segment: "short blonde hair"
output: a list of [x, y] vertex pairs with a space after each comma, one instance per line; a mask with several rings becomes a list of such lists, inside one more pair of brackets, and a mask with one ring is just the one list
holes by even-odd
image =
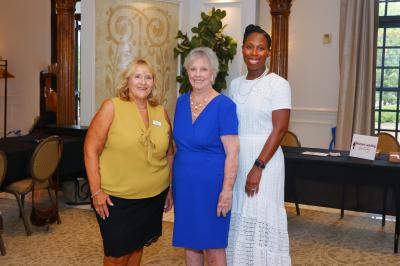
[[116, 96], [125, 101], [130, 101], [132, 100], [129, 94], [128, 81], [129, 77], [133, 75], [135, 72], [138, 66], [146, 66], [151, 74], [153, 78], [153, 87], [149, 95], [148, 96], [148, 101], [150, 105], [154, 106], [159, 105], [159, 101], [156, 96], [155, 94], [156, 80], [155, 70], [149, 62], [145, 59], [137, 59], [130, 63], [126, 70], [122, 73], [121, 78], [121, 80], [116, 88]]
[[186, 57], [184, 62], [184, 66], [187, 72], [191, 65], [192, 65], [193, 61], [199, 58], [207, 58], [208, 61], [210, 66], [213, 73], [213, 76], [212, 85], [214, 84], [216, 77], [219, 71], [219, 62], [217, 57], [215, 53], [211, 48], [205, 47], [199, 47], [190, 51], [190, 52]]

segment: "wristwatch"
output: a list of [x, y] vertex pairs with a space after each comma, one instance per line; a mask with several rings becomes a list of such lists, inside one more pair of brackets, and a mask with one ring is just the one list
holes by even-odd
[[254, 163], [254, 166], [259, 167], [257, 168], [264, 169], [265, 167], [265, 162], [264, 164], [261, 160], [257, 159], [256, 159]]

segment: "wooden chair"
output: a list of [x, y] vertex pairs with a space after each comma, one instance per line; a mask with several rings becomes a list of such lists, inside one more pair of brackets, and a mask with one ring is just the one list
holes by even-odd
[[[293, 132], [289, 131], [287, 131], [281, 142], [280, 146], [293, 147], [302, 147], [298, 138]], [[294, 187], [295, 203], [296, 211], [297, 215], [300, 215], [300, 210], [299, 206], [298, 201], [297, 191], [295, 181], [294, 183]]]
[[[0, 151], [0, 188], [5, 178], [6, 173], [7, 169], [7, 158], [4, 152], [2, 151]], [[6, 255], [6, 251], [4, 242], [2, 237], [3, 229], [3, 220], [1, 214], [1, 210], [0, 213], [0, 252], [2, 256]]]
[[378, 137], [377, 151], [384, 154], [388, 154], [391, 152], [399, 152], [400, 150], [400, 145], [397, 139], [389, 133], [382, 132], [375, 135]]
[[293, 132], [289, 131], [287, 131], [281, 142], [281, 146], [294, 147], [301, 147], [301, 146], [300, 142], [298, 138]]
[[[391, 152], [399, 152], [400, 150], [400, 145], [396, 138], [392, 136], [393, 135], [386, 133], [382, 132], [375, 135], [378, 137], [377, 151], [381, 154], [388, 154]], [[386, 210], [386, 204], [388, 188], [385, 184], [383, 194], [382, 219], [382, 226], [385, 226]]]
[[[51, 192], [53, 186], [52, 178], [58, 166], [62, 152], [62, 140], [57, 136], [51, 136], [41, 141], [34, 151], [30, 161], [30, 177], [25, 179], [14, 182], [2, 189], [2, 192], [7, 192], [13, 194], [16, 198], [19, 208], [21, 218], [22, 216], [27, 236], [31, 235], [31, 230], [29, 221], [25, 211], [24, 204], [25, 196], [32, 191], [33, 187], [47, 189], [50, 197], [56, 204], [57, 207], [57, 196], [56, 192], [54, 199]], [[60, 224], [60, 219], [58, 215], [57, 220]]]

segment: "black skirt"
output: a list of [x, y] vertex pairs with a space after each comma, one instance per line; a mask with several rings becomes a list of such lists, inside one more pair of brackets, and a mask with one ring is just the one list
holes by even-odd
[[101, 233], [103, 240], [104, 252], [105, 256], [120, 257], [129, 254], [134, 251], [155, 242], [162, 235], [162, 220], [163, 212], [166, 196], [168, 192], [168, 188], [158, 195], [150, 198], [138, 199], [127, 199], [110, 196], [114, 206], [108, 206], [110, 216], [104, 220], [96, 213], [97, 220], [99, 224]]

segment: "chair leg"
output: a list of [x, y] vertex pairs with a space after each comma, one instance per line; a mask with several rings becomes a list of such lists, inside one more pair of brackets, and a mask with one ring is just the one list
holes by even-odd
[[6, 251], [4, 243], [2, 236], [3, 230], [3, 220], [1, 215], [1, 211], [0, 214], [0, 253], [2, 256], [6, 255]]
[[344, 215], [345, 200], [346, 186], [347, 185], [343, 184], [342, 189], [342, 196], [341, 209], [341, 213], [340, 218], [343, 219]]
[[21, 194], [23, 195], [20, 195], [21, 199], [22, 209], [20, 207], [20, 218], [22, 218], [22, 210], [24, 210], [25, 206], [25, 194]]
[[57, 208], [57, 224], [61, 224], [61, 219], [59, 214], [58, 207]]
[[6, 255], [6, 251], [4, 241], [3, 241], [1, 233], [0, 234], [0, 253], [3, 257], [4, 256]]
[[[55, 192], [55, 200], [57, 211], [57, 224], [61, 224], [61, 220], [59, 212], [58, 199], [58, 187], [56, 187]], [[59, 183], [57, 180], [57, 185], [59, 185]]]
[[24, 210], [24, 205], [22, 199], [24, 198], [22, 195], [20, 199], [20, 197], [16, 195], [17, 202], [19, 206], [20, 212], [21, 213], [25, 228], [27, 236], [30, 236], [31, 234], [31, 230], [28, 219], [27, 218], [26, 214]]
[[[54, 192], [54, 195], [51, 193], [51, 189], [50, 187], [47, 189], [49, 194], [50, 198], [55, 205], [56, 205], [57, 213], [57, 224], [61, 224], [61, 217], [60, 219], [58, 204], [57, 191]], [[54, 196], [54, 198], [52, 197]]]
[[298, 202], [295, 202], [295, 204], [297, 216], [300, 216], [300, 210]]
[[388, 188], [385, 184], [383, 194], [383, 198], [382, 215], [382, 227], [385, 226], [386, 212], [386, 206], [387, 194]]

